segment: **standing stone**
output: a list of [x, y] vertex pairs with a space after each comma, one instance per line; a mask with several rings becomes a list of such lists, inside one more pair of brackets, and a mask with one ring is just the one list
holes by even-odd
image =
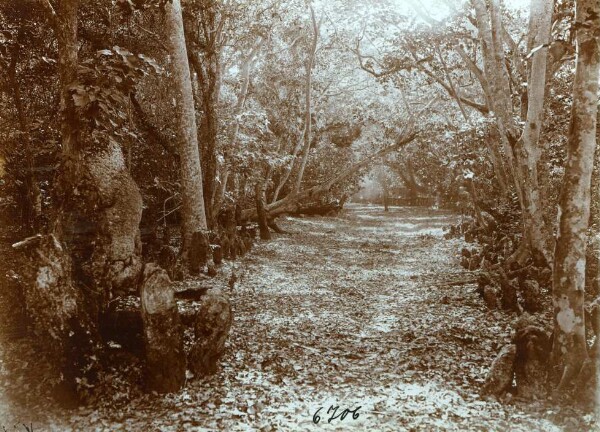
[[529, 325], [517, 330], [514, 341], [517, 347], [515, 362], [515, 374], [518, 394], [522, 397], [527, 398], [541, 398], [546, 395], [547, 373], [549, 355], [551, 351], [551, 341], [549, 335], [541, 328], [531, 325]]
[[517, 348], [515, 344], [509, 344], [504, 347], [494, 361], [487, 376], [482, 390], [482, 394], [488, 394], [500, 396], [511, 387], [513, 380], [515, 368], [515, 361], [517, 352]]
[[217, 276], [218, 273], [214, 264], [213, 263], [209, 263], [207, 266], [207, 274], [209, 277], [213, 277]]
[[224, 352], [226, 340], [232, 324], [232, 314], [231, 305], [228, 297], [219, 290], [209, 290], [203, 298], [203, 303], [197, 313], [194, 331], [195, 331], [195, 342], [190, 353], [189, 366], [190, 370], [196, 375], [202, 376], [211, 374], [216, 372], [218, 360]]
[[231, 235], [229, 244], [230, 244], [229, 254], [229, 258], [232, 260], [236, 260], [238, 256], [238, 249], [236, 240], [236, 236], [235, 232]]
[[486, 305], [489, 309], [494, 310], [498, 308], [498, 300], [497, 296], [496, 291], [492, 286], [485, 286], [483, 292], [483, 297]]
[[252, 239], [249, 234], [248, 232], [244, 232], [242, 238], [246, 251], [250, 251], [252, 248]]
[[242, 257], [244, 256], [246, 252], [245, 245], [241, 236], [238, 234], [235, 241], [238, 256]]
[[540, 288], [538, 282], [535, 280], [525, 280], [520, 284], [522, 297], [523, 297], [523, 307], [525, 311], [534, 313], [541, 311], [543, 307], [542, 302], [542, 296]]
[[498, 273], [501, 290], [501, 302], [502, 308], [506, 310], [511, 311], [519, 312], [520, 308], [517, 297], [517, 289], [514, 282], [509, 280], [503, 269], [499, 269]]
[[147, 365], [147, 384], [149, 389], [161, 393], [175, 392], [182, 388], [185, 382], [186, 361], [183, 344], [183, 332], [172, 285], [166, 271], [154, 264], [147, 264], [144, 270], [144, 280], [141, 290], [141, 304]]

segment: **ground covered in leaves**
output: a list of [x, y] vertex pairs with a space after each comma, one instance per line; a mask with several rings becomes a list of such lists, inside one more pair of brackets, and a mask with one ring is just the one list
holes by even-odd
[[223, 285], [233, 281], [234, 325], [221, 368], [215, 376], [204, 380], [190, 380], [184, 390], [171, 396], [139, 395], [97, 401], [97, 405], [69, 413], [48, 414], [42, 418], [48, 427], [63, 430], [181, 431], [185, 430], [262, 431], [289, 430], [356, 430], [399, 431], [408, 430], [539, 431], [593, 430], [593, 417], [567, 408], [553, 408], [541, 402], [483, 400], [478, 393], [489, 366], [504, 343], [510, 342], [512, 317], [500, 311], [488, 311], [475, 290], [474, 276], [458, 267], [461, 240], [444, 240], [444, 228], [458, 221], [457, 215], [421, 208], [393, 208], [385, 214], [380, 207], [350, 206], [337, 217], [285, 218], [279, 224], [289, 233], [276, 235], [272, 241], [261, 243], [241, 261], [226, 264], [218, 277]]

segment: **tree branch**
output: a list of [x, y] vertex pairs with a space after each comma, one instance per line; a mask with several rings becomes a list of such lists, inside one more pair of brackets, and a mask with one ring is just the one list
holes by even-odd
[[364, 63], [363, 59], [371, 59], [378, 63], [376, 59], [372, 56], [364, 55], [360, 52], [360, 42], [362, 38], [358, 38], [356, 44], [356, 48], [350, 50], [357, 56], [359, 63], [360, 68], [370, 74], [376, 78], [380, 78], [386, 76], [394, 74], [403, 70], [410, 70], [412, 66], [411, 64], [407, 65], [398, 61], [395, 66], [389, 69], [378, 72]]
[[57, 18], [58, 20], [57, 14], [54, 8], [50, 2], [50, 0], [40, 0], [40, 3], [47, 13], [50, 20], [53, 27], [56, 28]]
[[148, 118], [148, 116], [137, 99], [133, 92], [130, 96], [131, 105], [136, 115], [136, 121], [142, 130], [151, 136], [171, 155], [177, 156], [178, 152], [176, 147], [170, 144], [171, 140], [164, 136], [151, 122]]
[[485, 115], [489, 113], [489, 109], [487, 105], [481, 104], [474, 101], [461, 96], [455, 91], [445, 82], [440, 78], [434, 74], [428, 69], [420, 64], [425, 60], [418, 60], [415, 53], [411, 52], [416, 63], [416, 67], [443, 87], [450, 96], [470, 107], [475, 109], [481, 113]]
[[[484, 93], [486, 101], [488, 100], [489, 96], [489, 84], [482, 71], [468, 55], [464, 50], [460, 44], [456, 43], [455, 45], [455, 49], [465, 64], [466, 66], [477, 79], [479, 82]], [[485, 105], [489, 105], [487, 101]]]

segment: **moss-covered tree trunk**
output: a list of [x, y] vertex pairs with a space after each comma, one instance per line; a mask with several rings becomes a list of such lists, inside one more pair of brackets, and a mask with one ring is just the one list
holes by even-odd
[[62, 388], [73, 396], [81, 396], [81, 390], [92, 380], [97, 360], [95, 349], [99, 345], [98, 320], [110, 299], [121, 292], [135, 291], [142, 266], [139, 225], [142, 211], [142, 200], [138, 189], [127, 170], [121, 147], [106, 134], [92, 134], [89, 125], [81, 119], [72, 95], [72, 87], [78, 83], [78, 0], [62, 0], [56, 12], [51, 11], [58, 47], [58, 63], [61, 93], [61, 114], [62, 160], [55, 193], [58, 210], [53, 221], [51, 234], [42, 237], [37, 250], [38, 268], [35, 280], [26, 294], [29, 313], [33, 316], [34, 330], [49, 351], [53, 361], [58, 360], [59, 372]]
[[578, 373], [587, 356], [585, 332], [584, 301], [584, 288], [586, 261], [586, 240], [590, 209], [591, 179], [596, 138], [597, 107], [598, 101], [598, 84], [600, 68], [600, 55], [598, 30], [600, 26], [600, 3], [596, 0], [578, 0], [576, 4], [577, 52], [576, 70], [573, 89], [573, 101], [568, 141], [568, 152], [563, 184], [559, 200], [560, 209], [559, 227], [556, 241], [553, 280], [554, 325], [553, 360], [557, 373], [561, 376], [558, 391], [564, 389]]
[[66, 244], [74, 265], [74, 276], [78, 284], [92, 289], [85, 298], [94, 316], [102, 310], [106, 302], [119, 292], [135, 291], [142, 264], [139, 226], [142, 210], [142, 197], [127, 168], [121, 146], [106, 134], [92, 134], [87, 124], [81, 120], [74, 104], [71, 87], [78, 83], [77, 0], [68, 0], [61, 2], [56, 22], [56, 28], [59, 50], [62, 122], [62, 163], [57, 194], [60, 208], [54, 227], [58, 239]]

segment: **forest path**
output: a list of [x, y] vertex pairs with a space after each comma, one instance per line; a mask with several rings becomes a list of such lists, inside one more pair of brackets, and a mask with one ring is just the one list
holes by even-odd
[[[487, 311], [473, 284], [451, 285], [470, 276], [457, 265], [460, 240], [443, 240], [443, 227], [457, 221], [456, 215], [422, 208], [394, 208], [385, 214], [380, 207], [354, 206], [345, 209], [339, 217], [283, 218], [279, 224], [289, 232], [257, 245], [241, 262], [233, 264], [242, 275], [232, 292], [235, 320], [221, 370], [208, 380], [191, 382], [180, 394], [165, 397], [147, 396], [121, 408], [81, 413], [69, 420], [75, 429], [84, 425], [109, 430], [211, 430], [233, 431], [374, 430], [378, 431], [435, 430], [563, 431], [551, 422], [558, 415], [540, 405], [530, 405], [526, 413], [516, 406], [481, 400], [477, 391], [503, 340], [509, 341], [510, 324], [507, 314]], [[327, 422], [329, 405], [352, 410], [360, 406], [356, 420], [350, 415]], [[313, 416], [321, 406], [319, 425], [313, 423]], [[225, 267], [222, 278], [231, 273]]]

